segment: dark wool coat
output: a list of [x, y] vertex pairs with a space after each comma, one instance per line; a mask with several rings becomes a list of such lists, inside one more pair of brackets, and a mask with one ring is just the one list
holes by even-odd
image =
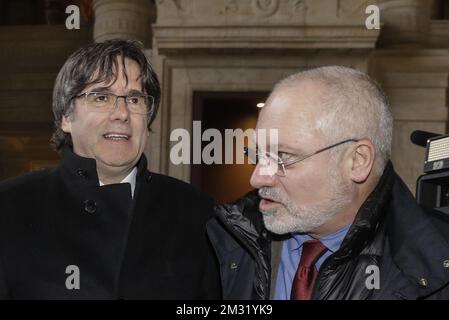
[[[134, 199], [129, 184], [115, 184], [99, 187], [95, 160], [81, 157], [66, 149], [61, 166], [41, 172], [29, 174], [0, 183], [0, 298], [7, 299], [203, 299], [220, 297], [219, 277], [214, 257], [205, 232], [205, 224], [212, 214], [212, 200], [187, 184], [167, 176], [149, 173], [145, 156], [139, 160]], [[79, 271], [79, 289], [73, 289], [75, 270]]]

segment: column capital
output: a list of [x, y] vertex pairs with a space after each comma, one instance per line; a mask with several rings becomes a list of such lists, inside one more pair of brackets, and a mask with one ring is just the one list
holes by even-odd
[[383, 47], [389, 47], [393, 46], [398, 47], [417, 47], [426, 46], [431, 18], [432, 0], [378, 0], [379, 6], [381, 10], [381, 20], [383, 24], [382, 31], [379, 40], [379, 45]]
[[152, 36], [151, 29], [151, 24], [155, 19], [156, 13], [154, 5], [149, 0], [94, 0], [93, 6], [95, 14], [94, 34], [93, 37], [95, 41], [100, 42], [109, 39], [119, 38], [124, 39], [133, 39], [141, 41], [145, 47], [151, 47], [151, 40]]

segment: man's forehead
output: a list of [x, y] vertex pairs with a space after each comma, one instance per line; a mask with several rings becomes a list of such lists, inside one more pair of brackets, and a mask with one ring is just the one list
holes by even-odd
[[317, 135], [316, 128], [318, 117], [318, 109], [320, 101], [319, 96], [322, 92], [322, 86], [316, 83], [310, 82], [306, 82], [297, 85], [293, 85], [280, 88], [271, 94], [259, 116], [257, 124], [257, 129], [265, 129], [267, 136], [270, 129], [277, 129], [279, 145], [288, 149], [288, 147], [296, 147], [303, 144]]
[[[137, 62], [129, 58], [125, 58], [124, 62], [126, 66], [123, 66], [123, 61], [121, 56], [115, 58], [117, 63], [113, 65], [113, 74], [112, 78], [105, 81], [97, 82], [89, 84], [85, 89], [86, 90], [94, 88], [109, 88], [113, 86], [119, 81], [124, 80], [127, 86], [131, 87], [131, 89], [142, 90], [142, 85], [140, 80], [141, 72], [140, 68]], [[99, 77], [100, 67], [93, 73], [92, 79], [98, 79]]]
[[286, 84], [280, 85], [270, 96], [267, 102], [269, 107], [273, 107], [274, 108], [286, 106], [299, 110], [305, 111], [308, 109], [313, 109], [316, 105], [321, 103], [322, 97], [325, 93], [325, 88], [324, 84], [317, 80], [298, 80]]
[[268, 147], [270, 150], [275, 144], [279, 150], [295, 153], [293, 152], [300, 150], [304, 147], [306, 148], [309, 143], [313, 144], [317, 143], [321, 135], [316, 132], [316, 130], [311, 131], [303, 130], [285, 130], [282, 128], [278, 128], [276, 135], [273, 135], [269, 130], [265, 130], [258, 128], [255, 135], [254, 140], [260, 147]]
[[294, 97], [288, 97], [280, 95], [275, 97], [264, 106], [259, 115], [257, 123], [257, 128], [266, 129], [275, 128], [289, 130], [301, 130], [310, 131], [313, 127], [315, 129], [318, 118], [317, 105], [308, 100], [303, 99], [294, 99]]
[[[291, 124], [293, 123], [282, 126], [257, 126], [256, 129], [255, 140], [259, 144], [263, 144], [269, 146], [276, 144], [279, 150], [294, 152], [299, 150], [303, 147], [307, 146], [309, 142], [313, 143], [320, 136], [315, 127], [309, 126], [304, 123], [299, 123]], [[272, 133], [274, 129], [277, 133]]]

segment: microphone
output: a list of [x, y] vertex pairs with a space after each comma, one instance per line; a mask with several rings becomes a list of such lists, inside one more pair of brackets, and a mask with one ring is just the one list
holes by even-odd
[[426, 147], [427, 145], [427, 140], [435, 137], [440, 136], [440, 134], [438, 134], [430, 132], [418, 130], [414, 130], [416, 131], [413, 131], [410, 137], [410, 139], [414, 144], [419, 146]]

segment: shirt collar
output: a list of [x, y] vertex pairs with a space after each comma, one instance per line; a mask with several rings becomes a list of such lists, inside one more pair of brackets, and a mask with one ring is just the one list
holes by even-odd
[[[129, 183], [131, 186], [131, 194], [133, 198], [135, 188], [137, 171], [137, 167], [134, 167], [132, 170], [120, 183]], [[103, 187], [104, 183], [102, 183], [99, 179], [99, 185]]]
[[[333, 233], [320, 238], [320, 240], [325, 247], [332, 252], [336, 252], [340, 248], [341, 244], [347, 233], [351, 225], [350, 223], [342, 228]], [[295, 233], [297, 234], [291, 234], [291, 238], [287, 239], [287, 245], [289, 252], [297, 250], [302, 246], [304, 242], [309, 240], [313, 240], [313, 238], [306, 234], [301, 234]]]

